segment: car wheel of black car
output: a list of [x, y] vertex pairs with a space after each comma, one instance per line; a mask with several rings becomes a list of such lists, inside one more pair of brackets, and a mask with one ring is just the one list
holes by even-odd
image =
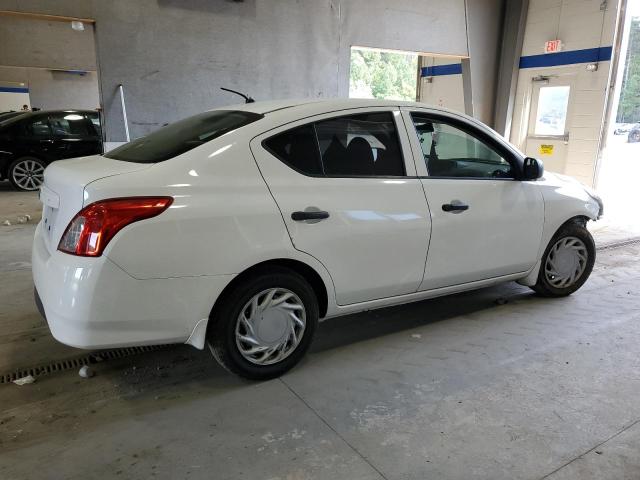
[[39, 189], [44, 180], [44, 171], [47, 165], [41, 160], [34, 157], [20, 157], [9, 165], [8, 176], [9, 180], [16, 189], [26, 191], [34, 191]]
[[628, 140], [629, 143], [635, 143], [640, 141], [640, 130], [634, 130], [629, 133]]

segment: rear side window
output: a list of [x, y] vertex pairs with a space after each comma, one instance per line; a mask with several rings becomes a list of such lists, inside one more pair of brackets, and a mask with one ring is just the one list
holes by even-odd
[[26, 129], [29, 134], [35, 137], [51, 137], [51, 131], [48, 123], [46, 117], [41, 117], [26, 123]]
[[329, 176], [405, 176], [404, 163], [393, 116], [390, 112], [382, 112], [340, 117], [319, 122], [315, 124], [325, 174]]
[[284, 163], [303, 174], [314, 176], [353, 177], [405, 176], [405, 169], [398, 134], [392, 112], [376, 112], [332, 118], [295, 128], [265, 140], [262, 145]]
[[284, 132], [265, 141], [264, 146], [273, 154], [290, 167], [306, 175], [322, 175], [322, 169], [313, 125], [307, 125]]
[[50, 125], [53, 131], [54, 135], [62, 137], [77, 136], [84, 137], [95, 136], [95, 134], [90, 128], [84, 116], [81, 114], [69, 112], [68, 113], [62, 112], [61, 114], [51, 115], [49, 119]]
[[108, 158], [138, 163], [157, 163], [175, 157], [229, 132], [258, 120], [264, 116], [252, 112], [236, 111], [225, 111], [219, 110], [199, 114], [174, 123], [160, 129], [146, 136], [130, 142], [115, 149], [103, 155]]

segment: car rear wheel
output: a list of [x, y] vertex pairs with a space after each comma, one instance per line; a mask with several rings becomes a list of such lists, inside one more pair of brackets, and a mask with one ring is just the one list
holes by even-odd
[[629, 133], [628, 140], [629, 143], [633, 143], [640, 142], [640, 130], [634, 130]]
[[16, 160], [9, 165], [8, 176], [10, 181], [14, 187], [19, 190], [28, 191], [38, 190], [44, 181], [44, 171], [47, 165], [41, 160], [34, 157], [23, 157]]
[[249, 379], [262, 380], [280, 376], [297, 364], [310, 347], [318, 322], [318, 303], [312, 287], [302, 276], [286, 268], [273, 267], [267, 271], [263, 271], [239, 284], [221, 300], [221, 304], [215, 308], [212, 314], [208, 331], [208, 344], [216, 360], [229, 371]]
[[532, 288], [539, 294], [548, 297], [558, 297], [570, 295], [577, 290], [586, 282], [593, 268], [596, 253], [594, 240], [585, 226], [577, 223], [570, 223], [565, 225], [554, 235], [544, 253], [537, 282]]

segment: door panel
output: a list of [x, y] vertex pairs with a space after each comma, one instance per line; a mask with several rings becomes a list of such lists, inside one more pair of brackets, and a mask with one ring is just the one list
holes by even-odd
[[[432, 232], [424, 279], [419, 290], [425, 290], [459, 284], [526, 271], [536, 263], [541, 238], [543, 218], [542, 199], [536, 187], [525, 182], [505, 180], [453, 179], [434, 178], [422, 180], [432, 214]], [[459, 203], [467, 204], [468, 210], [444, 212], [443, 205]]]
[[544, 206], [542, 196], [534, 182], [522, 182], [513, 178], [517, 177], [518, 164], [509, 146], [501, 147], [491, 132], [482, 130], [453, 114], [434, 113], [407, 108], [402, 114], [410, 133], [409, 137], [417, 171], [421, 178], [431, 213], [432, 231], [424, 278], [419, 290], [426, 290], [461, 284], [526, 271], [535, 265], [538, 256], [544, 218]]
[[531, 104], [525, 152], [528, 156], [541, 159], [544, 163], [546, 170], [561, 173], [565, 173], [570, 133], [570, 110], [574, 79], [573, 75], [556, 76], [540, 78], [536, 77], [533, 81]]
[[[294, 247], [311, 255], [324, 264], [333, 279], [338, 305], [344, 305], [415, 292], [422, 280], [430, 232], [430, 218], [421, 182], [416, 177], [405, 128], [396, 109], [393, 120], [398, 128], [401, 149], [404, 154], [406, 171], [409, 176], [384, 177], [364, 176], [346, 178], [305, 175], [286, 164], [263, 146], [262, 141], [297, 127], [340, 116], [349, 115], [350, 111], [329, 114], [293, 123], [260, 136], [251, 142], [251, 148], [258, 165], [281, 211]], [[329, 213], [328, 218], [293, 220], [292, 213], [322, 211]], [[359, 109], [354, 113], [379, 112], [386, 109]], [[312, 160], [304, 162], [311, 168], [316, 164]], [[384, 158], [378, 148], [377, 158]], [[296, 147], [305, 143], [303, 138]], [[296, 213], [295, 218], [304, 218]]]

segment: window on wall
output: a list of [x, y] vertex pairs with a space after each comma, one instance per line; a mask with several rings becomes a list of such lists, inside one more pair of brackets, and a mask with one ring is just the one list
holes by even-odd
[[393, 52], [370, 48], [352, 47], [351, 52], [349, 98], [369, 98], [416, 101], [417, 87], [418, 54], [409, 52]]
[[565, 128], [567, 113], [570, 90], [570, 86], [547, 86], [540, 88], [535, 123], [535, 127], [534, 134], [544, 136], [560, 136], [565, 135]]

